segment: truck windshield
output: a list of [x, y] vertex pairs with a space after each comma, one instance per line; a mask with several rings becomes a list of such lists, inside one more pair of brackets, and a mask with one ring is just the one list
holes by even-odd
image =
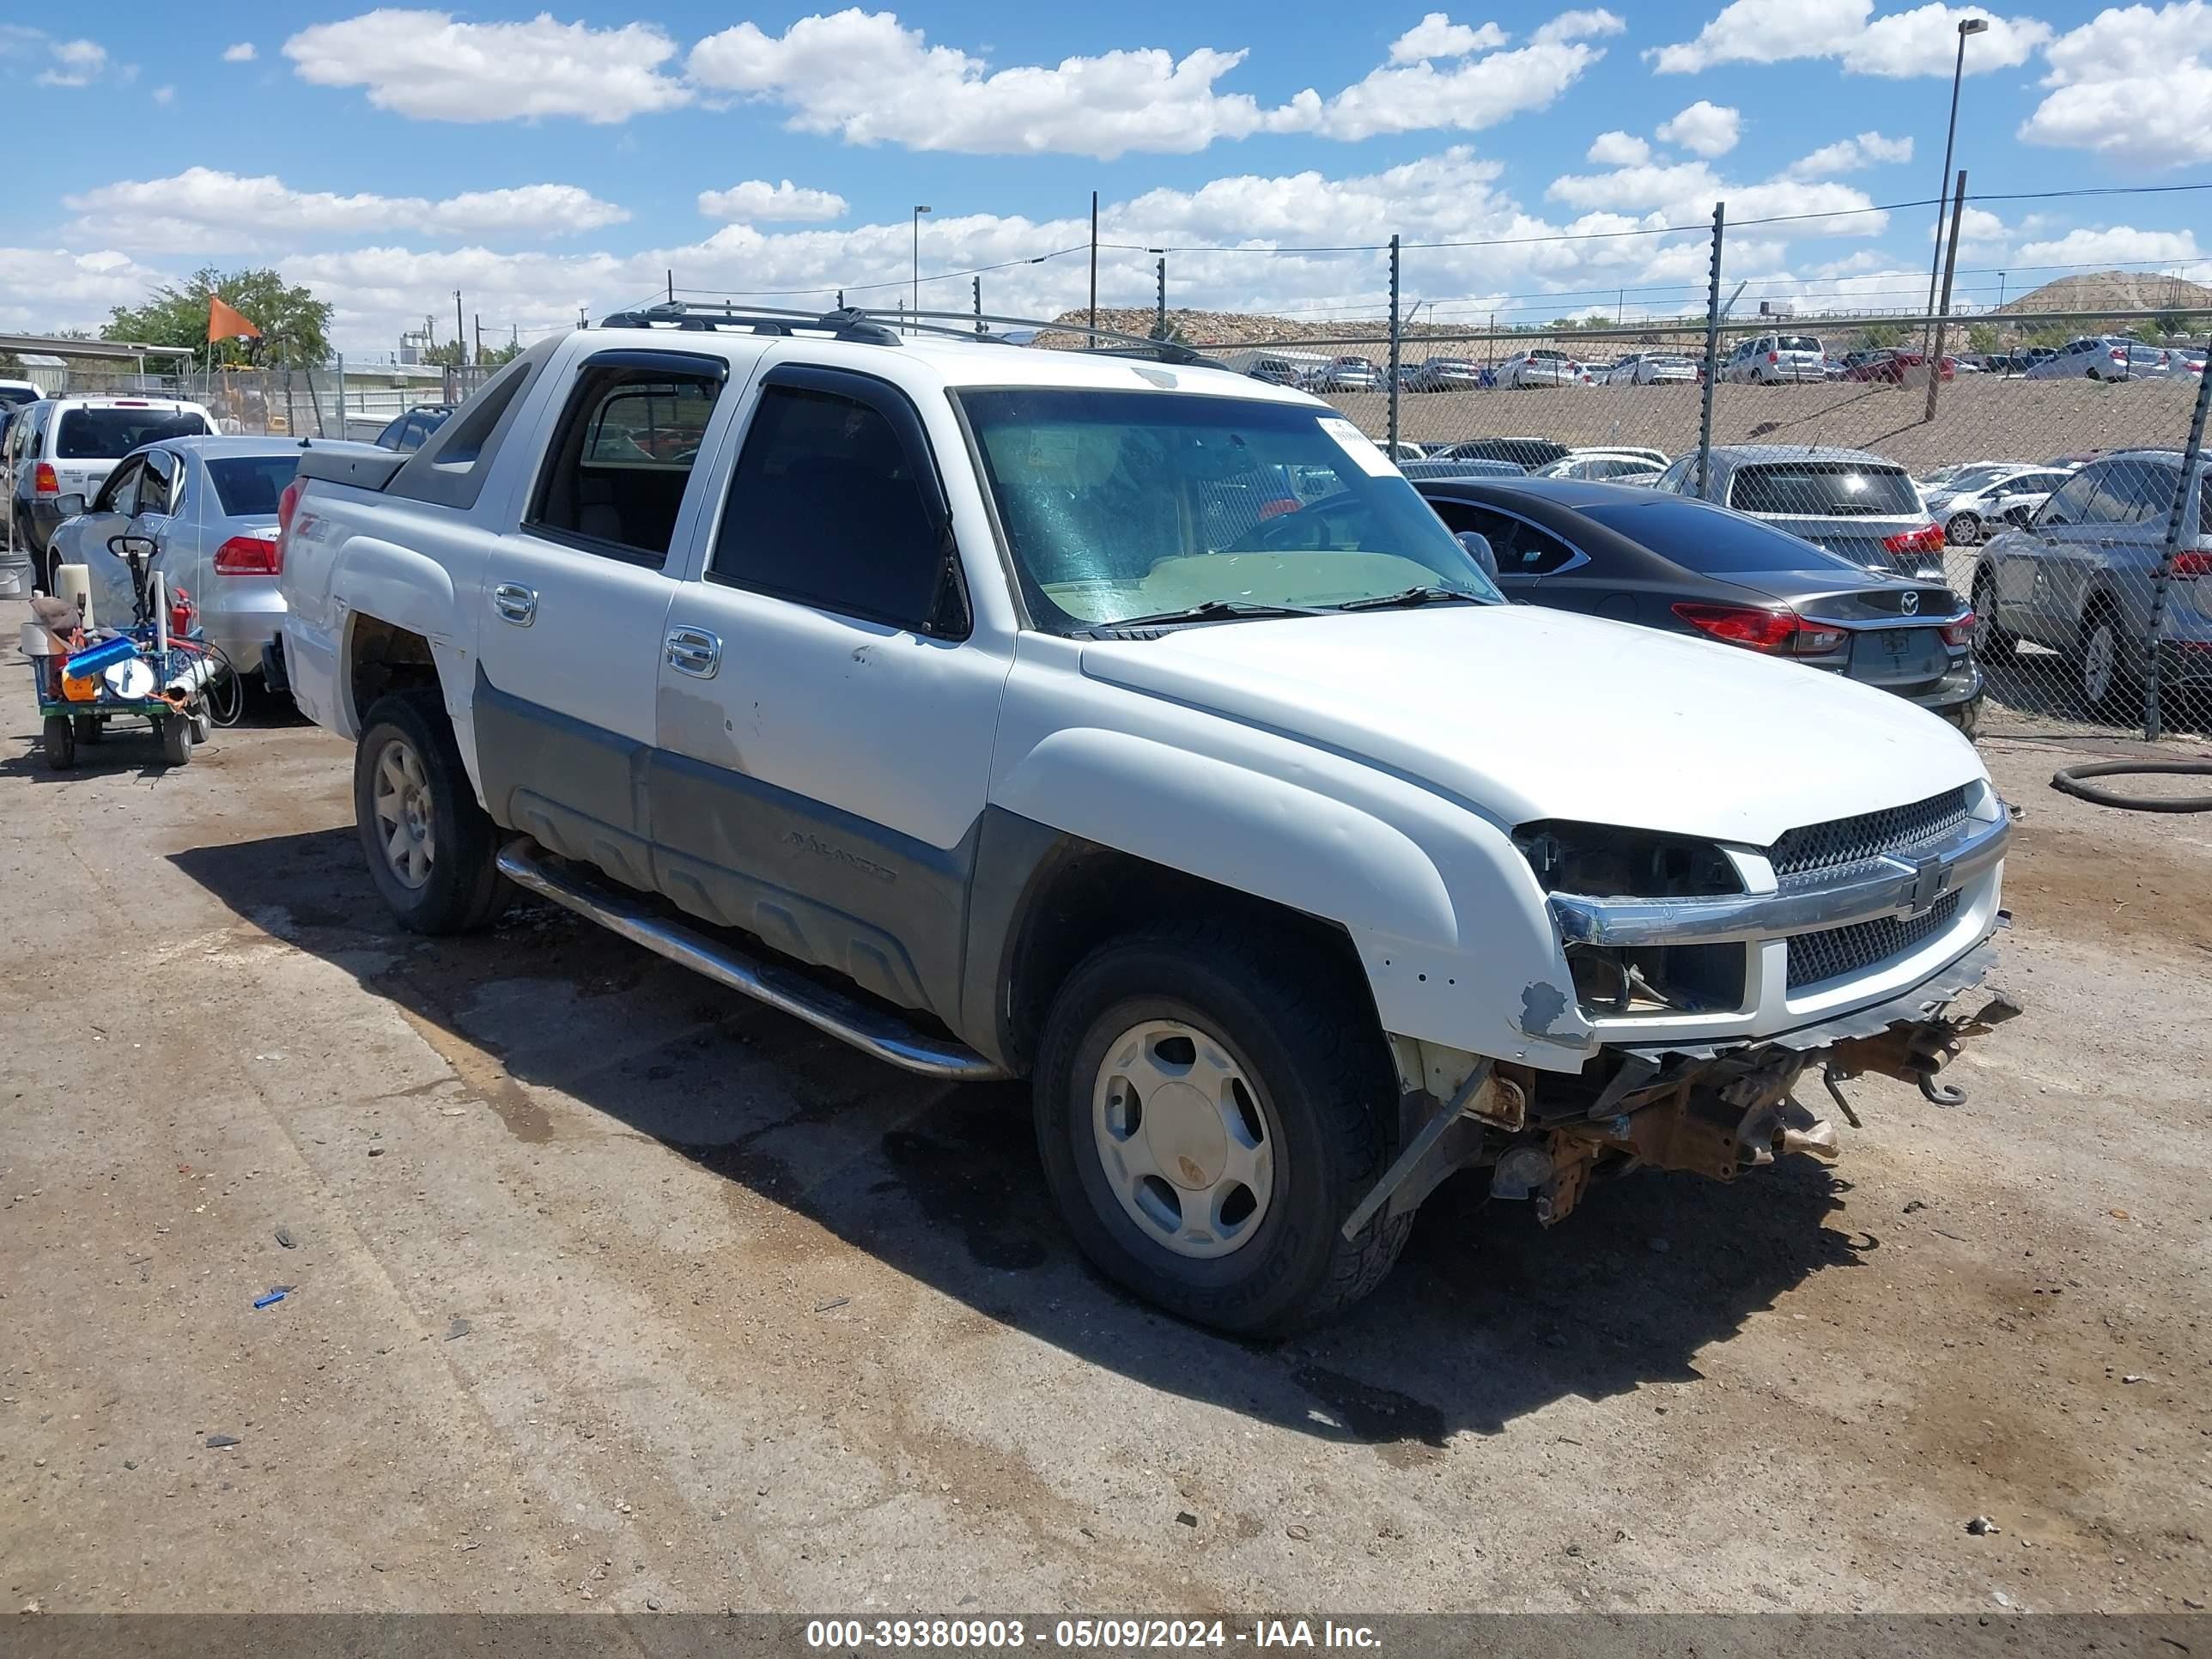
[[1209, 604], [1319, 609], [1424, 587], [1443, 587], [1486, 602], [1501, 602], [1497, 590], [1401, 474], [1354, 427], [1324, 407], [1164, 392], [1010, 389], [960, 392], [1029, 608], [1039, 626], [1066, 633]]

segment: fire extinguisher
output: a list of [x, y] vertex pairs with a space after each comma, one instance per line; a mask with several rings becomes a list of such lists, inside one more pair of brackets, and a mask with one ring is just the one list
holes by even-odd
[[172, 638], [182, 638], [189, 635], [196, 612], [187, 589], [179, 586], [173, 590], [170, 601], [169, 632]]

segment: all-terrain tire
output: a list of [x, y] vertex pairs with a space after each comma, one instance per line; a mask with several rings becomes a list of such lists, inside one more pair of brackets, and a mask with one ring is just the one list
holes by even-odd
[[[506, 907], [514, 890], [496, 870], [498, 830], [477, 800], [439, 691], [435, 688], [412, 688], [380, 697], [370, 708], [356, 750], [354, 790], [357, 824], [372, 879], [399, 925], [411, 932], [434, 935], [462, 933], [484, 927]], [[410, 883], [389, 854], [389, 836], [377, 833], [378, 771], [397, 744], [416, 759], [429, 811], [420, 815], [425, 823], [429, 852], [420, 881]]]
[[[1357, 1012], [1366, 1001], [1364, 988], [1310, 945], [1246, 922], [1208, 919], [1111, 940], [1079, 963], [1060, 988], [1045, 1024], [1034, 1075], [1035, 1119], [1047, 1182], [1080, 1251], [1109, 1279], [1180, 1317], [1241, 1336], [1280, 1336], [1347, 1310], [1382, 1282], [1404, 1245], [1412, 1217], [1378, 1212], [1352, 1241], [1343, 1239], [1340, 1224], [1387, 1168], [1394, 1151], [1398, 1085], [1381, 1033]], [[1110, 1044], [1133, 1023], [1156, 1018], [1182, 1022], [1220, 1043], [1251, 1081], [1274, 1146], [1275, 1188], [1253, 1237], [1228, 1255], [1199, 1260], [1176, 1254], [1140, 1230], [1110, 1187], [1094, 1127], [1094, 1097]]]

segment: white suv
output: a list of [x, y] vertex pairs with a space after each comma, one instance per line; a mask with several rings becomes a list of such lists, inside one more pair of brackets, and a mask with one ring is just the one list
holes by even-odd
[[214, 434], [216, 429], [204, 408], [197, 403], [155, 396], [143, 397], [65, 397], [33, 402], [21, 410], [9, 428], [5, 460], [16, 547], [36, 559], [39, 584], [50, 592], [55, 585], [46, 556], [52, 532], [64, 519], [82, 511], [122, 458], [140, 447], [165, 438]]
[[1604, 1175], [1647, 1166], [1729, 1177], [1792, 1152], [1834, 1157], [1834, 1133], [1792, 1096], [1802, 1079], [1877, 1068], [1927, 1085], [1967, 1025], [1945, 1010], [1989, 971], [2008, 819], [1972, 746], [1948, 725], [1881, 690], [1736, 647], [1501, 601], [1484, 544], [1456, 541], [1381, 451], [1322, 402], [1158, 348], [1158, 358], [901, 336], [859, 313], [806, 319], [657, 307], [532, 348], [412, 454], [314, 443], [281, 510], [287, 667], [301, 708], [356, 744], [355, 803], [371, 879], [403, 926], [432, 933], [483, 926], [520, 886], [903, 1068], [950, 1080], [1028, 1076], [1042, 1171], [1077, 1244], [1108, 1274], [1179, 1315], [1238, 1332], [1279, 1332], [1348, 1305], [1382, 1279], [1424, 1194], [1462, 1167], [1554, 1221]]
[[1724, 364], [1722, 379], [1729, 383], [1774, 384], [1824, 381], [1827, 372], [1823, 344], [1817, 337], [1805, 334], [1784, 333], [1765, 335], [1741, 343]]

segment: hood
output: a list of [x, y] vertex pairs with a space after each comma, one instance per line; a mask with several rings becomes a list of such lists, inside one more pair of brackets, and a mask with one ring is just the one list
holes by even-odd
[[1721, 644], [1532, 606], [1437, 605], [1415, 610], [1188, 627], [1150, 641], [1085, 642], [1081, 667], [1090, 678], [1308, 739], [1414, 778], [1504, 826], [1554, 817], [1624, 825], [1765, 847], [1791, 828], [1915, 802], [1985, 775], [1973, 746], [1945, 722], [1894, 696], [1816, 670]]

